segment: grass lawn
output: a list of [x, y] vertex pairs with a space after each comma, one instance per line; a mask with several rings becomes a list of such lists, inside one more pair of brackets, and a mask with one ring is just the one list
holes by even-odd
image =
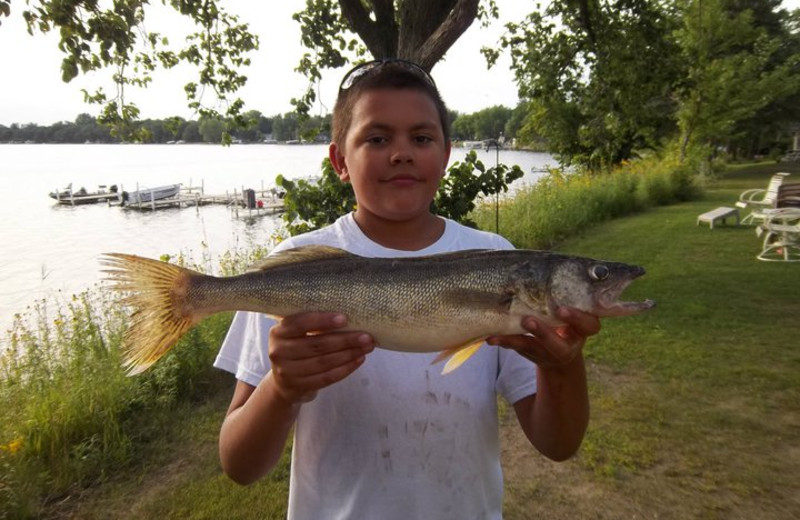
[[[761, 244], [750, 227], [720, 226], [713, 230], [696, 224], [697, 215], [721, 205], [732, 206], [741, 190], [766, 186], [770, 169], [747, 168], [734, 172], [715, 184], [703, 200], [658, 208], [635, 216], [604, 223], [559, 245], [559, 251], [641, 264], [649, 271], [626, 292], [627, 299], [655, 298], [659, 307], [641, 316], [605, 320], [603, 331], [586, 346], [592, 402], [591, 426], [578, 456], [565, 463], [551, 463], [530, 449], [511, 415], [503, 416], [504, 464], [506, 471], [505, 517], [509, 519], [640, 518], [800, 518], [800, 264], [768, 263], [755, 260]], [[216, 454], [217, 430], [231, 393], [222, 392], [181, 416], [173, 435], [143, 455], [141, 464], [65, 503], [52, 503], [51, 517], [104, 518], [277, 518], [285, 517], [288, 465], [286, 459], [272, 477], [244, 489], [222, 477]]]
[[602, 333], [587, 346], [592, 403], [592, 417], [589, 432], [577, 458], [557, 466], [532, 453], [520, 459], [525, 444], [511, 425], [506, 430], [507, 474], [506, 518], [799, 518], [800, 510], [800, 264], [761, 262], [755, 259], [761, 245], [752, 228], [696, 226], [696, 215], [718, 206], [733, 204], [741, 188], [711, 190], [704, 200], [660, 208], [632, 217], [609, 222], [561, 245], [561, 251], [638, 263], [647, 267], [648, 274], [625, 293], [631, 299], [649, 297], [658, 300], [658, 307], [646, 315], [606, 321]]

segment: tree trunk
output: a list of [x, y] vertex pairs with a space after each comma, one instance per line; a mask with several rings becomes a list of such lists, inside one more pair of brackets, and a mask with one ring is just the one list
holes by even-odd
[[372, 10], [366, 9], [363, 0], [339, 0], [342, 13], [353, 31], [359, 35], [375, 59], [395, 57], [409, 60], [419, 64], [423, 69], [430, 71], [477, 17], [479, 0], [405, 0], [397, 2], [397, 9], [393, 0], [371, 0]]
[[690, 141], [690, 137], [691, 131], [685, 131], [680, 145], [680, 151], [679, 162], [683, 162], [687, 157], [688, 147]]

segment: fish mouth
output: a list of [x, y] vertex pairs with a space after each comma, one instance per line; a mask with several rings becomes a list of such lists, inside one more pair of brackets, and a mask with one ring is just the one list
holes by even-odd
[[624, 279], [612, 284], [598, 292], [596, 300], [598, 307], [598, 316], [626, 316], [640, 313], [653, 308], [656, 304], [655, 300], [648, 299], [641, 301], [624, 301], [618, 300], [621, 294], [635, 279], [644, 274], [644, 269], [640, 269], [639, 271], [632, 273], [631, 277]]

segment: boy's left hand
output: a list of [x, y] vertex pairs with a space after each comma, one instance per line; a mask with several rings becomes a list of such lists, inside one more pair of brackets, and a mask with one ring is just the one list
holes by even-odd
[[599, 318], [591, 314], [572, 308], [561, 307], [557, 311], [557, 316], [566, 324], [556, 328], [549, 327], [530, 316], [524, 318], [521, 325], [532, 334], [495, 336], [487, 338], [486, 343], [513, 349], [543, 368], [555, 368], [567, 365], [579, 355], [587, 338], [598, 333], [601, 327]]

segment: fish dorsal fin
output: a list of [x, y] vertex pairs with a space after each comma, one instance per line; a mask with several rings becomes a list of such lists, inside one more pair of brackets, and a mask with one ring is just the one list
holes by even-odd
[[286, 250], [275, 253], [262, 260], [258, 261], [248, 268], [247, 272], [253, 272], [265, 270], [279, 266], [284, 265], [307, 261], [354, 256], [350, 253], [341, 249], [329, 246], [317, 245], [309, 245]]
[[484, 342], [484, 338], [479, 338], [462, 345], [442, 351], [434, 360], [431, 364], [435, 364], [445, 359], [450, 358], [443, 369], [442, 374], [447, 374], [453, 371], [459, 367], [477, 352]]

